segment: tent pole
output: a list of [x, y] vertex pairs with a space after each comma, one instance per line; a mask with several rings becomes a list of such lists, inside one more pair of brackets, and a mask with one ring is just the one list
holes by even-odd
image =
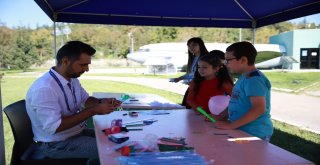
[[53, 24], [54, 30], [54, 53], [53, 57], [55, 57], [56, 53], [56, 24], [55, 20]]
[[256, 35], [256, 30], [257, 24], [256, 20], [252, 19], [252, 44], [255, 44], [256, 39], [255, 41]]
[[255, 44], [256, 30], [256, 28], [252, 28], [252, 44]]
[[1, 85], [3, 74], [1, 74], [0, 77], [0, 111], [1, 109], [0, 118], [0, 155], [1, 153], [0, 158], [0, 164], [3, 164], [4, 165], [6, 161], [5, 158], [6, 158], [5, 155], [5, 151], [4, 136], [3, 118], [2, 102], [1, 91]]
[[57, 52], [56, 47], [56, 25], [58, 14], [57, 13], [53, 13], [53, 17], [54, 21], [53, 19], [54, 33], [54, 53], [53, 57], [55, 57]]

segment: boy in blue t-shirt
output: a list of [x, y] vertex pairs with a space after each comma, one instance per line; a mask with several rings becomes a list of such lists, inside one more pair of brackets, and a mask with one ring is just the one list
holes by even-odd
[[271, 136], [273, 132], [273, 126], [270, 117], [270, 93], [271, 85], [269, 81], [265, 75], [260, 71], [256, 69], [254, 65], [255, 59], [257, 55], [257, 51], [251, 43], [247, 42], [238, 42], [231, 45], [226, 49], [225, 60], [225, 65], [229, 68], [231, 72], [243, 74], [239, 78], [235, 85], [233, 89], [231, 98], [228, 109], [229, 117], [229, 122], [223, 121], [219, 121], [216, 123], [216, 127], [222, 129], [239, 129], [254, 136], [258, 137], [264, 140], [269, 141]]

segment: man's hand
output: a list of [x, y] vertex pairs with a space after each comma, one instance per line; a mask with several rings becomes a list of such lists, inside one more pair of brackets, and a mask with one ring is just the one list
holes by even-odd
[[101, 100], [101, 103], [108, 104], [112, 106], [120, 107], [118, 106], [120, 106], [122, 102], [114, 98], [104, 98], [99, 100]]
[[102, 102], [92, 108], [92, 111], [93, 109], [95, 115], [99, 115], [108, 114], [112, 112], [118, 107], [120, 106], [118, 105], [119, 106], [112, 105], [108, 103], [104, 102]]
[[119, 101], [114, 98], [110, 98], [98, 99], [93, 97], [89, 97], [85, 103], [86, 107], [85, 109], [73, 115], [65, 117], [62, 118], [62, 121], [60, 125], [55, 132], [59, 132], [70, 128], [84, 121], [90, 117], [94, 115], [99, 115], [108, 114], [112, 112], [121, 105], [121, 101]]

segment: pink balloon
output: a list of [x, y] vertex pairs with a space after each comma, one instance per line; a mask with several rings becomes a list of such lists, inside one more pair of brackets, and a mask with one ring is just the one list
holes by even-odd
[[219, 96], [215, 96], [211, 97], [208, 103], [208, 106], [211, 113], [215, 115], [218, 115], [228, 107], [230, 99], [230, 96], [218, 95]]

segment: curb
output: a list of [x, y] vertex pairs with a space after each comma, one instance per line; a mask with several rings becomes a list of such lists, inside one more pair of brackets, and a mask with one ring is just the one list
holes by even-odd
[[[320, 82], [316, 82], [312, 84], [311, 85], [300, 88], [296, 90], [294, 90], [283, 88], [279, 88], [273, 87], [270, 89], [277, 91], [290, 93], [297, 94], [303, 91], [308, 88], [312, 87], [318, 84], [320, 84]], [[320, 97], [320, 95], [307, 93], [307, 95], [308, 95], [316, 97]]]

